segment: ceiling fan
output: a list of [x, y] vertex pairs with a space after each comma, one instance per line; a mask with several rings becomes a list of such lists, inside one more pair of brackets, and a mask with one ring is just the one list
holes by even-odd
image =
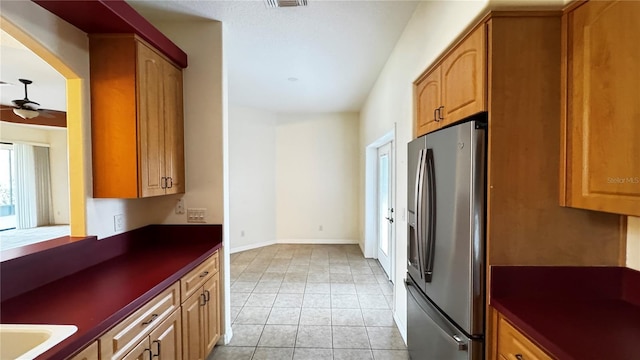
[[40, 104], [29, 99], [27, 92], [27, 85], [34, 83], [30, 80], [24, 79], [19, 79], [20, 82], [24, 84], [24, 89], [25, 95], [24, 99], [20, 99], [12, 100], [14, 107], [8, 106], [3, 106], [2, 110], [11, 110], [18, 116], [24, 119], [31, 119], [36, 117], [41, 116], [49, 118], [53, 118], [54, 116], [48, 113], [53, 112], [57, 112], [57, 111], [45, 109], [40, 109], [39, 106]]

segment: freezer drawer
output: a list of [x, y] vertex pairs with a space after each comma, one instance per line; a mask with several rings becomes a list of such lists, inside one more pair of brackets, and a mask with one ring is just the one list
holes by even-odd
[[483, 343], [482, 338], [470, 338], [458, 329], [442, 315], [418, 289], [409, 276], [405, 283], [407, 288], [408, 310], [407, 316], [408, 322], [408, 337], [407, 341], [410, 358], [414, 360], [483, 360]]

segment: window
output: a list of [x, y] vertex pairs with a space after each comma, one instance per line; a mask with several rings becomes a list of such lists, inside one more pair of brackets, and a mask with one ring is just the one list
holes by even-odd
[[9, 143], [0, 143], [0, 231], [16, 228], [15, 205], [15, 161], [13, 148], [13, 144]]

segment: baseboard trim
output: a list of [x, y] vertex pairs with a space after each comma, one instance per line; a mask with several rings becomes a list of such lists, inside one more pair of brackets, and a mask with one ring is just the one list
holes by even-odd
[[405, 345], [407, 344], [407, 325], [400, 321], [396, 311], [394, 311], [393, 314], [394, 321], [395, 321], [399, 331], [404, 341]]
[[[227, 328], [223, 337], [224, 341], [224, 345], [225, 345], [229, 344], [233, 336], [233, 334], [231, 326], [227, 327]], [[219, 341], [218, 343], [220, 343]]]
[[357, 244], [360, 242], [355, 239], [278, 239], [277, 242], [279, 244]]
[[238, 252], [250, 250], [267, 246], [271, 245], [276, 244], [276, 240], [271, 240], [273, 241], [269, 241], [252, 244], [236, 247], [232, 247], [230, 250], [230, 254], [236, 253]]

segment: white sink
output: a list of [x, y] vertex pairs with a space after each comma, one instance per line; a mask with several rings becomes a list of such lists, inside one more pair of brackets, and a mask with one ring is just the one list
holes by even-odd
[[77, 327], [73, 325], [38, 325], [16, 324], [0, 324], [0, 359], [5, 360], [29, 360], [33, 359], [59, 343], [77, 331]]

